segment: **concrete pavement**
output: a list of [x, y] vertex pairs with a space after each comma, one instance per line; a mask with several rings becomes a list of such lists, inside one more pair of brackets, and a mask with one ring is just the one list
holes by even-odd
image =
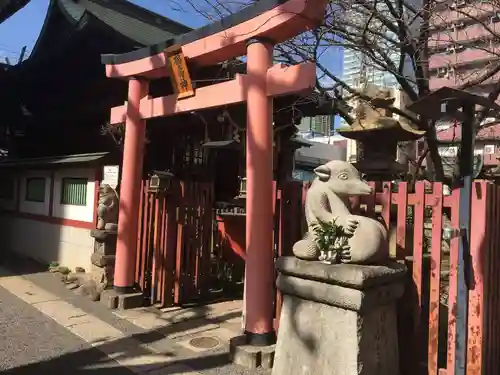
[[[18, 262], [0, 269], [0, 335], [0, 370], [5, 370], [10, 374], [44, 374], [54, 370], [64, 374], [99, 372], [99, 375], [127, 375], [131, 374], [152, 375], [174, 374], [183, 375], [242, 375], [267, 374], [265, 370], [249, 371], [228, 363], [226, 348], [221, 345], [212, 350], [195, 350], [187, 344], [193, 332], [189, 330], [172, 335], [178, 329], [171, 325], [163, 333], [161, 328], [149, 330], [131, 323], [131, 316], [121, 317], [97, 304], [81, 298], [66, 289], [56, 276], [39, 270], [28, 269]], [[215, 327], [206, 321], [208, 330]], [[222, 331], [215, 330], [220, 337]]]

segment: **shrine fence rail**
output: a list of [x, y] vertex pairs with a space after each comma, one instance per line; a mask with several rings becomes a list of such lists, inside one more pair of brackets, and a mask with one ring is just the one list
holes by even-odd
[[[371, 183], [374, 188], [373, 194], [352, 201], [353, 212], [379, 218], [388, 226], [390, 237], [391, 257], [407, 265], [408, 272], [406, 293], [398, 304], [398, 322], [401, 374], [454, 375], [457, 290], [457, 269], [459, 246], [459, 236], [446, 237], [459, 227], [459, 189], [452, 190], [451, 195], [444, 196], [442, 183], [423, 182], [418, 182], [410, 193], [408, 183]], [[497, 374], [500, 367], [500, 325], [495, 323], [500, 317], [500, 187], [486, 181], [474, 181], [473, 186], [470, 245], [473, 285], [469, 293], [467, 375]], [[285, 184], [278, 193], [278, 223], [277, 256], [290, 255], [293, 244], [304, 233], [303, 206], [308, 184], [294, 182]], [[281, 297], [277, 292], [276, 305], [276, 317], [280, 317]]]

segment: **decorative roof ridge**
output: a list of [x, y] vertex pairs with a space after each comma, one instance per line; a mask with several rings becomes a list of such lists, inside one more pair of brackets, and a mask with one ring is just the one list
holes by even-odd
[[[68, 22], [74, 26], [76, 30], [86, 26], [84, 21], [91, 17], [96, 17], [93, 11], [89, 9], [90, 2], [92, 3], [128, 17], [134, 18], [151, 26], [163, 31], [169, 31], [174, 27], [179, 35], [192, 30], [192, 29], [182, 24], [165, 17], [125, 0], [88, 0], [84, 1], [66, 0], [50, 0], [48, 6], [46, 15], [39, 35], [31, 52], [30, 57], [36, 55], [46, 32], [47, 32], [52, 18], [60, 14], [65, 17]], [[71, 3], [71, 12], [68, 7]], [[29, 58], [24, 61], [29, 61]], [[119, 33], [121, 31], [115, 30]]]
[[31, 0], [4, 0], [3, 2], [2, 0], [2, 4], [0, 7], [0, 23], [4, 22], [16, 13], [27, 5], [30, 1]]
[[180, 34], [186, 33], [192, 31], [193, 29], [181, 23], [137, 5], [126, 0], [88, 0], [88, 1], [134, 18], [167, 31], [171, 31], [172, 27], [177, 28]]

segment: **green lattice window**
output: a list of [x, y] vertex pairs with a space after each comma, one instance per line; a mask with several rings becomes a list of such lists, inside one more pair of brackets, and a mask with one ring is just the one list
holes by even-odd
[[26, 201], [42, 203], [45, 201], [45, 196], [46, 182], [44, 177], [35, 177], [31, 178], [26, 178], [26, 192], [25, 199]]
[[61, 204], [67, 205], [86, 206], [87, 202], [87, 187], [88, 179], [84, 178], [63, 178], [61, 185]]

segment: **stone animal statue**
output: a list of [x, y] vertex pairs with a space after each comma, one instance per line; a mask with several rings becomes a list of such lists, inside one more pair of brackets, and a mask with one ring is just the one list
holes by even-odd
[[107, 184], [102, 184], [99, 190], [99, 196], [97, 212], [98, 219], [97, 224], [97, 229], [103, 230], [106, 229], [110, 229], [111, 227], [115, 227], [118, 221], [119, 203], [118, 197], [116, 191], [112, 187]]
[[387, 230], [381, 222], [367, 217], [351, 214], [349, 196], [361, 196], [371, 194], [372, 188], [362, 180], [359, 172], [352, 164], [342, 161], [331, 161], [314, 169], [316, 176], [307, 193], [305, 203], [305, 214], [308, 227], [308, 231], [303, 239], [294, 244], [293, 253], [298, 258], [306, 260], [319, 260], [320, 252], [314, 230], [314, 224], [320, 222], [330, 222], [336, 219], [336, 224], [343, 226], [344, 232], [348, 238], [339, 255], [337, 262], [359, 264], [367, 264], [382, 263], [389, 258], [389, 248], [387, 238]]

